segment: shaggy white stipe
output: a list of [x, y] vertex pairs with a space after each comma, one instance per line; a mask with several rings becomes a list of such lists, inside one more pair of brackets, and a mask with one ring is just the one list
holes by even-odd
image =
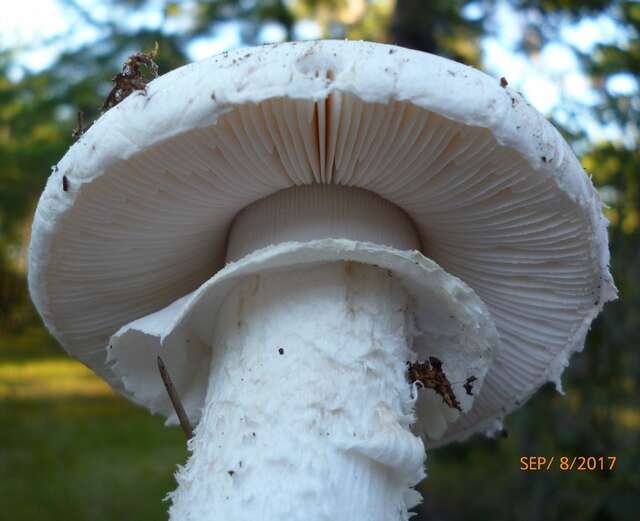
[[231, 293], [217, 316], [210, 379], [202, 418], [189, 445], [193, 455], [177, 475], [178, 489], [172, 493], [171, 521], [245, 520], [366, 521], [409, 519], [408, 510], [421, 499], [411, 488], [424, 477], [424, 443], [409, 430], [414, 420], [414, 400], [406, 372], [406, 361], [414, 357], [411, 347], [414, 328], [408, 295], [386, 270], [348, 261], [290, 269], [244, 278]]

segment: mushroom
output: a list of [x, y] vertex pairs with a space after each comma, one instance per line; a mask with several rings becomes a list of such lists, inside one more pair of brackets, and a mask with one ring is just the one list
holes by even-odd
[[[178, 489], [172, 493], [171, 519], [406, 519], [421, 496], [411, 488], [424, 477], [425, 449], [500, 428], [501, 420], [548, 380], [557, 384], [572, 352], [582, 349], [589, 324], [616, 291], [608, 266], [607, 232], [600, 199], [565, 140], [518, 94], [478, 70], [429, 54], [367, 42], [323, 41], [274, 45], [228, 52], [165, 74], [105, 113], [73, 146], [54, 169], [35, 213], [29, 256], [29, 291], [46, 325], [66, 350], [131, 400], [178, 422], [155, 361], [161, 355], [196, 433], [189, 441], [190, 459], [177, 473]], [[435, 370], [450, 391], [448, 400], [419, 376]], [[407, 363], [425, 369], [408, 375]]]

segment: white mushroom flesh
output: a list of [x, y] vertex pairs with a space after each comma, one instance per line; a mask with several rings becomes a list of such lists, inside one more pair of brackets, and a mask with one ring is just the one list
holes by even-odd
[[[206, 302], [196, 303], [200, 314], [189, 336], [207, 337], [207, 324], [213, 325], [210, 368], [206, 396], [194, 439], [190, 442], [191, 458], [177, 475], [178, 489], [172, 494], [171, 520], [246, 519], [365, 520], [408, 519], [408, 512], [421, 498], [412, 488], [424, 477], [425, 449], [422, 440], [409, 429], [414, 422], [418, 385], [410, 382], [406, 363], [418, 359], [412, 344], [421, 333], [415, 323], [415, 302], [390, 270], [360, 262], [313, 262], [303, 267], [274, 270], [243, 277], [231, 290], [218, 311], [207, 310]], [[270, 244], [332, 236], [361, 241], [367, 239], [405, 249], [419, 245], [411, 220], [399, 209], [366, 190], [330, 186], [304, 186], [285, 190], [247, 207], [234, 220], [229, 237], [227, 257], [236, 260]], [[431, 438], [439, 438], [459, 414], [431, 389], [421, 405], [422, 427]], [[483, 378], [492, 356], [480, 356], [466, 345], [450, 345], [441, 356], [445, 371], [458, 376], [475, 367]], [[472, 397], [459, 395], [466, 411], [471, 408]]]
[[414, 329], [407, 294], [386, 270], [357, 263], [340, 262], [246, 278], [233, 290], [216, 319], [215, 351], [211, 361], [210, 378], [203, 415], [189, 446], [193, 453], [186, 466], [179, 471], [170, 519], [175, 521], [232, 519], [305, 520], [368, 520], [408, 519], [408, 509], [415, 505], [421, 496], [410, 488], [424, 477], [423, 465], [425, 453], [422, 441], [409, 430], [414, 418], [414, 395], [406, 373], [406, 361], [412, 358], [411, 346]]

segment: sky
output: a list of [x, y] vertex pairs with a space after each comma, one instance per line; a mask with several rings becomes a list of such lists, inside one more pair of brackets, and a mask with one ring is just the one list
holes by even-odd
[[[517, 45], [524, 30], [524, 20], [515, 13], [507, 2], [499, 1], [491, 21], [499, 30], [494, 32], [500, 37], [487, 37], [482, 42], [486, 71], [497, 77], [507, 77], [510, 87], [521, 92], [540, 112], [563, 120], [562, 104], [565, 100], [590, 105], [597, 103], [598, 93], [581, 72], [579, 64], [568, 46], [563, 43], [556, 43], [545, 46], [533, 59], [518, 51]], [[83, 45], [98, 37], [97, 31], [80, 19], [78, 14], [54, 0], [10, 0], [3, 3], [0, 19], [0, 48], [27, 47], [18, 54], [18, 65], [11, 72], [12, 77], [19, 78], [22, 68], [38, 70], [49, 65], [63, 48]], [[603, 17], [583, 19], [580, 23], [564, 27], [561, 34], [565, 42], [587, 53], [599, 42], [624, 44], [624, 37], [610, 18]], [[219, 26], [214, 37], [195, 40], [189, 47], [188, 52], [192, 60], [200, 60], [226, 49], [241, 45], [239, 24], [231, 22]], [[587, 116], [581, 123], [587, 130], [591, 141], [620, 138], [620, 129], [603, 127]], [[163, 4], [162, 0], [152, 0], [158, 7], [128, 18], [128, 23], [136, 27], [157, 27], [161, 22], [159, 6]], [[296, 24], [295, 31], [297, 39], [314, 39], [320, 36], [319, 28], [312, 20], [306, 20]], [[629, 93], [637, 89], [637, 83], [632, 78], [621, 76], [610, 81], [606, 88], [614, 92]], [[263, 43], [282, 41], [285, 35], [284, 30], [275, 24], [265, 26], [260, 36]], [[91, 15], [99, 19], [113, 15], [113, 9], [106, 11], [106, 5], [94, 0], [81, 0], [84, 5], [91, 5]], [[164, 27], [169, 31], [180, 31], [188, 22], [188, 8], [195, 5], [194, 1], [188, 0], [183, 4], [187, 7], [186, 16], [170, 19], [170, 25]], [[473, 18], [481, 14], [481, 8], [471, 3], [466, 9], [465, 16]]]

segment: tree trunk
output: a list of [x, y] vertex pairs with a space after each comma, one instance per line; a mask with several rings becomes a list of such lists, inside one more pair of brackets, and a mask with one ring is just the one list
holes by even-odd
[[391, 25], [391, 29], [392, 43], [400, 46], [422, 51], [433, 53], [437, 53], [438, 47], [435, 37], [433, 20], [432, 15], [434, 10], [428, 6], [424, 0], [396, 0], [396, 5]]

